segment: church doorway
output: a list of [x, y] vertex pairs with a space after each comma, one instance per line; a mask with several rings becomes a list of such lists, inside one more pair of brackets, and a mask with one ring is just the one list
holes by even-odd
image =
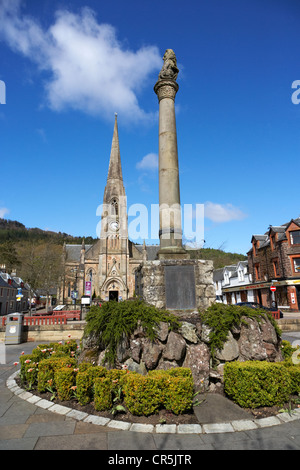
[[119, 292], [115, 290], [111, 290], [113, 291], [109, 291], [109, 301], [114, 300], [112, 301], [117, 301], [118, 303], [119, 293]]

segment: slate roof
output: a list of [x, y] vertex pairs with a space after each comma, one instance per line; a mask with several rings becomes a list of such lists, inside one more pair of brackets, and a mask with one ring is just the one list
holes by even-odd
[[[159, 245], [146, 245], [147, 259], [148, 260], [150, 261], [158, 259], [157, 258], [157, 253], [160, 247]], [[135, 245], [135, 247], [141, 254], [141, 258], [143, 254], [143, 245]]]
[[[82, 246], [81, 244], [75, 245], [70, 244], [65, 246], [67, 258], [68, 261], [80, 261], [80, 257]], [[91, 245], [85, 245], [85, 249], [86, 251], [93, 246]]]

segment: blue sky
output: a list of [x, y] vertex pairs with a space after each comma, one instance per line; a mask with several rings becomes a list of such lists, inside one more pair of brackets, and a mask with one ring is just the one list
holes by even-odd
[[153, 90], [166, 48], [175, 50], [179, 70], [176, 110], [181, 196], [181, 204], [205, 204], [205, 246], [243, 253], [249, 249], [252, 234], [264, 233], [270, 225], [279, 225], [299, 216], [300, 104], [292, 101], [293, 82], [300, 79], [300, 3], [295, 0], [163, 0], [124, 1], [74, 0], [0, 0], [0, 80], [6, 84], [5, 104], [0, 104], [0, 216], [21, 222], [27, 227], [36, 227], [83, 236], [95, 236], [99, 217], [95, 212], [102, 201], [107, 175], [115, 112], [117, 111], [122, 165], [128, 205], [145, 204], [150, 211], [150, 204], [158, 204], [158, 102]]

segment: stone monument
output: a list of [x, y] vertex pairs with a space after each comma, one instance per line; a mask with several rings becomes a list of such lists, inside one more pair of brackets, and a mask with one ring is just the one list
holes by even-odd
[[175, 113], [175, 97], [179, 87], [176, 81], [177, 76], [179, 72], [177, 66], [175, 53], [171, 49], [167, 49], [163, 57], [164, 63], [157, 82], [153, 88], [158, 97], [159, 103], [159, 220], [160, 232], [159, 230], [160, 248], [158, 255], [158, 259], [169, 259], [178, 258], [185, 259], [189, 257], [187, 252], [182, 246], [182, 234], [181, 213], [178, 158], [176, 122]]
[[136, 271], [136, 283], [135, 290], [138, 296], [159, 308], [182, 311], [193, 310], [197, 308], [207, 308], [215, 299], [215, 293], [213, 283], [213, 261], [195, 260], [190, 259], [189, 254], [182, 245], [182, 232], [180, 194], [177, 137], [175, 113], [175, 97], [179, 87], [176, 81], [179, 72], [175, 54], [172, 49], [167, 49], [163, 57], [164, 63], [153, 91], [158, 95], [159, 107], [159, 228], [160, 247], [157, 260], [151, 261], [145, 260]]

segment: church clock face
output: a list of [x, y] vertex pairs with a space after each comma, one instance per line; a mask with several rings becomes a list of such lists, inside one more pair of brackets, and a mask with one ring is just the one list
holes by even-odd
[[118, 231], [119, 227], [119, 223], [116, 221], [114, 221], [110, 223], [110, 227], [112, 231], [113, 230], [114, 232]]

